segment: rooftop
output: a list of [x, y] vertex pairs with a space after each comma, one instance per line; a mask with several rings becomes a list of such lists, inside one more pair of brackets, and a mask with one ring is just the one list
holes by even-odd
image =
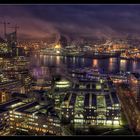
[[32, 102], [30, 103], [29, 103], [17, 109], [16, 110], [16, 111], [26, 113], [33, 113], [37, 111], [39, 108], [40, 110], [40, 107], [38, 103], [36, 102]]
[[15, 108], [16, 107], [24, 104], [22, 101], [22, 100], [16, 98], [14, 99], [13, 99], [5, 103], [1, 104], [0, 105], [0, 110], [3, 109], [8, 110], [10, 108]]
[[58, 117], [57, 116], [55, 112], [52, 107], [49, 106], [51, 105], [41, 105], [37, 102], [35, 101], [33, 102], [32, 102], [20, 107], [21, 108], [16, 109], [17, 113], [18, 112], [29, 114], [33, 114], [37, 116], [42, 116], [43, 115], [44, 116], [49, 115], [54, 117]]

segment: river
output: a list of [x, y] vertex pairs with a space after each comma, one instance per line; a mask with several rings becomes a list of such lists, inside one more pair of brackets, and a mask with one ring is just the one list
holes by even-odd
[[101, 72], [108, 73], [113, 73], [113, 74], [117, 73], [121, 71], [129, 71], [131, 72], [140, 71], [140, 61], [128, 60], [126, 60], [118, 58], [114, 58], [98, 59], [83, 58], [73, 57], [54, 56], [53, 56], [35, 54], [30, 57], [30, 68], [33, 72], [33, 75], [36, 76], [46, 77], [46, 76], [48, 72], [48, 68], [54, 68], [55, 68], [55, 71], [51, 70], [53, 71], [50, 72], [59, 73], [63, 72], [63, 69], [64, 67], [69, 68], [77, 68], [90, 67], [88, 68], [97, 67]]

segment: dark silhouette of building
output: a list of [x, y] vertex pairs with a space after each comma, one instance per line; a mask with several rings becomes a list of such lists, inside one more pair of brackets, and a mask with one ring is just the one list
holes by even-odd
[[0, 37], [0, 43], [6, 43], [6, 41]]
[[6, 34], [6, 36], [8, 44], [12, 51], [11, 50], [11, 55], [14, 56], [18, 55], [17, 54], [17, 43], [16, 32], [11, 32], [13, 33]]
[[68, 44], [67, 38], [66, 37], [61, 35], [59, 40], [60, 44], [62, 47], [63, 48], [65, 48]]

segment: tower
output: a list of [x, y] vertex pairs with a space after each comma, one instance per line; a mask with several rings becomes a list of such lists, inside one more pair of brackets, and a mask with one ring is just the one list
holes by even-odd
[[4, 25], [4, 38], [7, 39], [6, 34], [7, 36], [6, 28], [7, 30], [7, 25], [11, 23], [7, 22], [5, 20], [2, 22], [0, 23]]
[[11, 49], [11, 54], [12, 56], [16, 56], [16, 44], [17, 46], [16, 41], [16, 32], [13, 32], [6, 35], [6, 36], [8, 44], [8, 45]]
[[66, 37], [61, 35], [60, 38], [59, 42], [61, 43], [59, 44], [63, 47], [61, 48], [65, 48], [67, 46], [68, 42]]
[[14, 49], [13, 52], [14, 50], [14, 55], [18, 56], [19, 54], [19, 48], [17, 48], [17, 42], [18, 42], [17, 39], [17, 29], [19, 29], [19, 25], [18, 27], [17, 24], [13, 27], [8, 27], [10, 28], [14, 28], [15, 29], [14, 34], [15, 32], [13, 40], [14, 42], [14, 46], [15, 44], [16, 48], [14, 48]]

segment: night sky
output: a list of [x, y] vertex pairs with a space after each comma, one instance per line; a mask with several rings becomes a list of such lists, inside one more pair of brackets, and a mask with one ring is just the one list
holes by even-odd
[[[96, 37], [100, 38], [105, 37], [124, 37], [128, 35], [137, 36], [139, 39], [140, 35], [140, 5], [0, 5], [0, 21], [3, 21], [4, 17], [7, 21], [11, 22], [11, 26], [17, 24], [21, 27], [18, 31], [18, 35], [20, 39], [26, 39], [47, 38], [54, 35], [58, 36], [62, 34], [66, 36], [79, 37], [85, 37], [89, 38]], [[0, 28], [0, 35], [3, 36], [3, 26], [1, 23]], [[7, 32], [11, 32], [13, 30], [8, 27]]]

